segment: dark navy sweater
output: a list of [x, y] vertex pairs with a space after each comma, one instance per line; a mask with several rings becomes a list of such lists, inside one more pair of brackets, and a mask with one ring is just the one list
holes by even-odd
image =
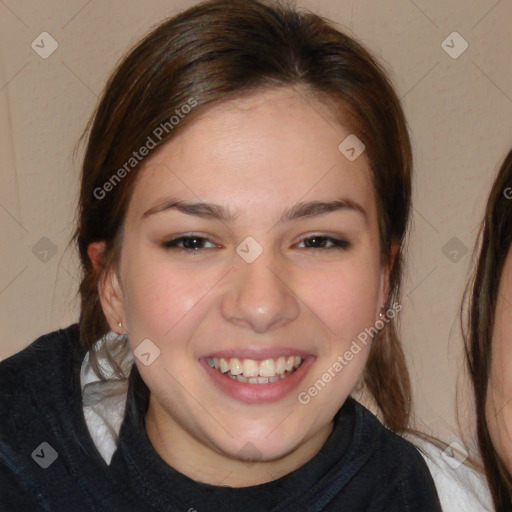
[[122, 512], [149, 511], [194, 512], [226, 511], [233, 512], [311, 512], [315, 511], [360, 512], [440, 512], [441, 508], [432, 478], [422, 457], [412, 444], [385, 428], [368, 410], [352, 399], [348, 399], [335, 417], [333, 431], [318, 454], [300, 468], [274, 481], [250, 487], [234, 488], [199, 483], [178, 472], [164, 462], [153, 448], [145, 430], [144, 420], [149, 398], [149, 391], [134, 365], [131, 372], [125, 414], [120, 430], [118, 446], [108, 466], [95, 447], [84, 420], [80, 383], [80, 368], [85, 354], [78, 342], [78, 326], [75, 324], [39, 338], [24, 350], [0, 363], [0, 511], [95, 511]]

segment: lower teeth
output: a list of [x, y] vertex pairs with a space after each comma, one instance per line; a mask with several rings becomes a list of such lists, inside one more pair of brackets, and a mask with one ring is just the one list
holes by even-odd
[[290, 372], [287, 371], [283, 374], [277, 375], [270, 377], [251, 377], [247, 378], [242, 375], [234, 375], [229, 371], [223, 374], [233, 380], [236, 380], [243, 383], [258, 384], [264, 384], [277, 382], [279, 380], [283, 379], [288, 376], [295, 371], [295, 369]]

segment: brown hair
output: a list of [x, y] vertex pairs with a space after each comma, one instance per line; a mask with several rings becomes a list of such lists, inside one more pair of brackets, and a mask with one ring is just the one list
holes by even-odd
[[[317, 15], [267, 0], [211, 0], [197, 5], [165, 21], [144, 38], [121, 62], [108, 82], [96, 112], [88, 127], [90, 133], [83, 164], [77, 228], [74, 237], [78, 245], [83, 271], [81, 286], [80, 342], [89, 351], [95, 342], [110, 330], [102, 310], [98, 294], [98, 284], [105, 270], [116, 261], [121, 247], [123, 220], [140, 165], [135, 166], [105, 197], [98, 199], [94, 192], [113, 176], [114, 170], [124, 165], [155, 130], [193, 99], [195, 107], [162, 137], [161, 143], [172, 138], [213, 105], [265, 89], [286, 86], [299, 86], [332, 107], [340, 123], [351, 130], [366, 146], [365, 154], [370, 164], [379, 216], [379, 228], [383, 263], [388, 264], [392, 242], [399, 244], [390, 276], [390, 290], [386, 307], [399, 301], [402, 266], [402, 247], [407, 230], [410, 210], [412, 155], [407, 128], [400, 102], [384, 71], [364, 47]], [[376, 401], [388, 426], [399, 432], [408, 426], [411, 400], [409, 376], [394, 320], [390, 320], [378, 335], [378, 340], [373, 344], [364, 375], [364, 382]], [[102, 267], [96, 273], [87, 254], [88, 244], [95, 241], [105, 241], [106, 247]], [[91, 360], [100, 375], [91, 350]]]
[[[512, 478], [494, 447], [490, 436], [486, 414], [487, 391], [491, 370], [492, 348], [492, 339], [499, 284], [504, 264], [512, 239], [512, 150], [503, 163], [492, 187], [478, 238], [480, 243], [478, 258], [474, 273], [467, 287], [463, 303], [463, 323], [466, 359], [473, 387], [477, 419], [477, 433], [479, 447], [487, 477], [497, 512], [511, 511]], [[507, 189], [510, 193], [507, 198]]]

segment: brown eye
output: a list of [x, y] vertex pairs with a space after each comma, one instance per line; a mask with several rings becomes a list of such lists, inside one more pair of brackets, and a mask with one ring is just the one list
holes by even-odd
[[186, 236], [182, 236], [163, 242], [162, 246], [167, 249], [174, 249], [191, 252], [194, 252], [207, 249], [204, 245], [205, 243], [209, 243], [216, 247], [217, 246], [204, 237], [192, 235], [188, 235]]
[[300, 243], [304, 242], [305, 248], [323, 251], [326, 251], [334, 249], [340, 249], [345, 250], [349, 248], [351, 244], [347, 240], [326, 236], [313, 235], [309, 237], [303, 238]]

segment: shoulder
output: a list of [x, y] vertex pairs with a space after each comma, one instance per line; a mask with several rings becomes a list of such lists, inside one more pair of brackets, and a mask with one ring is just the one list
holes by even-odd
[[[14, 379], [19, 383], [27, 381], [31, 382], [33, 375], [41, 371], [45, 374], [52, 374], [55, 370], [55, 363], [63, 358], [72, 359], [74, 355], [78, 355], [79, 347], [77, 347], [79, 335], [78, 324], [73, 324], [66, 328], [58, 330], [42, 335], [24, 349], [0, 362], [0, 382], [7, 383]], [[2, 393], [4, 389], [2, 386]]]
[[75, 369], [75, 362], [80, 360], [81, 349], [78, 345], [78, 325], [74, 324], [64, 329], [60, 329], [42, 336], [38, 338], [23, 350], [0, 362], [0, 417], [7, 419], [0, 423], [0, 437], [12, 439], [16, 438], [16, 432], [21, 428], [28, 428], [27, 422], [32, 421], [43, 416], [59, 398], [66, 398], [71, 391], [71, 382], [73, 373]]
[[25, 349], [0, 363], [0, 460], [0, 482], [9, 484], [0, 486], [0, 502], [12, 505], [12, 510], [92, 510], [97, 508], [97, 494], [106, 497], [113, 487], [120, 490], [120, 483], [105, 471], [106, 465], [94, 445], [87, 430], [83, 415], [80, 379], [80, 373], [84, 352], [79, 343], [79, 331], [77, 323], [39, 337]]
[[383, 459], [383, 463], [394, 465], [398, 464], [405, 469], [412, 468], [427, 469], [425, 462], [415, 445], [402, 436], [394, 432], [381, 423], [376, 416], [357, 401], [355, 401], [357, 415], [362, 427], [365, 437], [373, 439], [372, 444], [375, 448], [378, 448], [379, 456]]
[[490, 493], [483, 475], [464, 463], [464, 454], [453, 456], [449, 446], [442, 448], [416, 435], [408, 435], [407, 437], [420, 451], [433, 477], [443, 508], [447, 512], [477, 512], [492, 511], [493, 509]]
[[[71, 356], [76, 349], [75, 345], [78, 343], [79, 335], [79, 331], [78, 324], [73, 324], [63, 329], [59, 329], [43, 335], [39, 337], [24, 349], [17, 353], [0, 362], [0, 377], [5, 378], [22, 366], [24, 370], [29, 370], [33, 367], [39, 367], [52, 361], [56, 354], [65, 354]], [[30, 365], [25, 368], [24, 365]]]

